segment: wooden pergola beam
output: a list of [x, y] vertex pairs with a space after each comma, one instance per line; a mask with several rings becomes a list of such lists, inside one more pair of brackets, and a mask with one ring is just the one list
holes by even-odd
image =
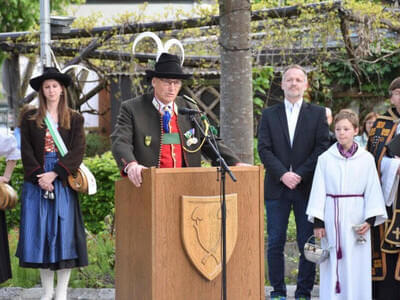
[[[135, 54], [123, 52], [102, 50], [93, 50], [85, 56], [85, 59], [100, 59], [105, 60], [130, 62], [134, 60], [134, 59], [141, 63], [145, 63], [149, 60], [155, 60], [156, 56], [155, 54], [140, 53], [135, 53]], [[271, 63], [275, 60], [280, 60], [283, 52], [288, 57], [301, 55], [304, 59], [308, 55], [313, 56], [318, 54], [319, 50], [312, 48], [303, 48], [301, 49], [271, 49], [263, 50], [259, 53], [253, 55], [254, 58], [263, 59], [264, 63]], [[220, 64], [220, 56], [197, 56], [187, 55], [185, 57], [184, 66], [190, 68], [194, 68], [202, 66], [204, 63], [211, 64]], [[12, 49], [19, 54], [30, 54], [38, 50], [38, 45], [22, 45], [18, 44], [12, 45], [10, 43], [0, 42], [0, 50], [11, 51]], [[52, 49], [57, 56], [74, 57], [76, 56], [79, 50], [75, 48], [59, 47], [53, 47]], [[340, 47], [330, 47], [328, 51], [337, 51]]]
[[[67, 33], [52, 34], [51, 38], [54, 40], [78, 38], [91, 37], [98, 36], [107, 33], [120, 34], [135, 34], [147, 31], [157, 32], [155, 31], [181, 30], [185, 29], [219, 25], [219, 16], [209, 16], [211, 17], [192, 18], [176, 21], [155, 22], [141, 23], [131, 23], [119, 25], [96, 27], [90, 30], [84, 29], [71, 29], [71, 31]], [[311, 9], [317, 12], [327, 12], [338, 9], [341, 5], [341, 1], [335, 1], [333, 2], [323, 2], [310, 4], [302, 6], [297, 5], [279, 8], [266, 9], [252, 12], [251, 21], [258, 21], [273, 18], [294, 17], [300, 15], [302, 10], [307, 9]], [[39, 32], [26, 32], [18, 32], [0, 33], [0, 41], [16, 41], [21, 42], [26, 41], [33, 36], [39, 36]]]

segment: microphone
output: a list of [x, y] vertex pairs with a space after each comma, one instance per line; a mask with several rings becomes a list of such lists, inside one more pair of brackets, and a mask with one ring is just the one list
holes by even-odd
[[183, 108], [178, 108], [178, 113], [184, 115], [202, 114], [204, 113], [200, 111], [195, 109]]

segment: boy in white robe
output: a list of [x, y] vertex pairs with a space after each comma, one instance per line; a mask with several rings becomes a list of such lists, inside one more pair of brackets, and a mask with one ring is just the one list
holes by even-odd
[[[383, 223], [387, 217], [381, 188], [373, 156], [352, 140], [358, 134], [358, 118], [356, 114], [348, 109], [338, 113], [335, 117], [335, 134], [338, 142], [334, 144], [325, 152], [319, 156], [313, 180], [312, 188], [306, 213], [310, 222], [314, 222], [314, 235], [318, 238], [326, 237], [322, 240], [322, 247], [329, 249], [329, 258], [320, 264], [320, 299], [365, 300], [372, 299], [371, 259], [370, 226]], [[357, 242], [359, 235], [363, 236], [367, 242], [361, 243]], [[352, 228], [356, 225], [361, 225], [357, 232]]]

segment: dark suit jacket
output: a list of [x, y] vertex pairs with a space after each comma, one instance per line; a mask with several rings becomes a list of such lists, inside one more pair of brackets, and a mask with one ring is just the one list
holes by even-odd
[[[21, 153], [24, 172], [24, 179], [36, 183], [37, 179], [36, 175], [44, 173], [44, 158], [45, 154], [44, 149], [46, 128], [45, 124], [41, 129], [36, 126], [36, 121], [31, 119], [32, 115], [36, 113], [37, 109], [32, 109], [24, 114], [21, 125]], [[68, 154], [62, 158], [58, 153], [58, 161], [53, 170], [55, 172], [59, 175], [60, 180], [66, 181], [68, 175], [75, 173], [79, 166], [82, 162], [85, 150], [84, 118], [78, 113], [71, 110], [70, 113], [70, 129], [60, 128], [58, 130], [68, 150]]]
[[265, 184], [265, 199], [279, 199], [284, 189], [288, 189], [280, 180], [283, 174], [289, 170], [292, 165], [292, 171], [296, 173], [302, 177], [302, 182], [295, 188], [301, 191], [308, 197], [318, 156], [328, 148], [329, 144], [329, 129], [326, 118], [325, 109], [319, 106], [303, 102], [299, 114], [294, 135], [293, 143], [293, 147], [290, 146], [290, 142], [285, 107], [282, 102], [266, 109], [263, 112], [258, 135], [258, 149], [261, 160], [266, 169]]
[[[135, 161], [147, 167], [159, 167], [162, 136], [162, 117], [159, 112], [152, 104], [154, 94], [147, 94], [136, 98], [122, 102], [122, 104], [115, 129], [111, 136], [112, 142], [112, 151], [117, 163], [121, 170], [131, 161]], [[199, 131], [187, 115], [178, 115], [178, 125], [180, 133], [181, 144], [188, 150], [194, 150], [199, 147], [202, 138]], [[201, 166], [201, 153], [215, 162], [216, 158], [209, 145], [205, 142], [201, 150], [193, 153], [183, 150], [183, 165], [189, 167], [197, 167]], [[240, 161], [237, 156], [220, 141], [218, 141], [218, 146], [221, 153], [228, 165], [233, 165]], [[186, 145], [187, 138], [184, 133], [195, 127], [195, 134], [198, 139], [199, 143], [189, 146]], [[194, 109], [188, 102], [179, 96], [175, 101], [178, 107], [182, 108], [184, 107]]]

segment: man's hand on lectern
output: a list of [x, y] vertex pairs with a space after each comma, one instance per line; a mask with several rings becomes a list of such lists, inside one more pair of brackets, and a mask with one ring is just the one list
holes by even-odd
[[146, 169], [148, 168], [144, 166], [139, 164], [136, 162], [130, 162], [127, 168], [127, 172], [126, 172], [130, 181], [137, 187], [140, 187], [142, 182], [142, 177], [141, 175], [142, 169]]

